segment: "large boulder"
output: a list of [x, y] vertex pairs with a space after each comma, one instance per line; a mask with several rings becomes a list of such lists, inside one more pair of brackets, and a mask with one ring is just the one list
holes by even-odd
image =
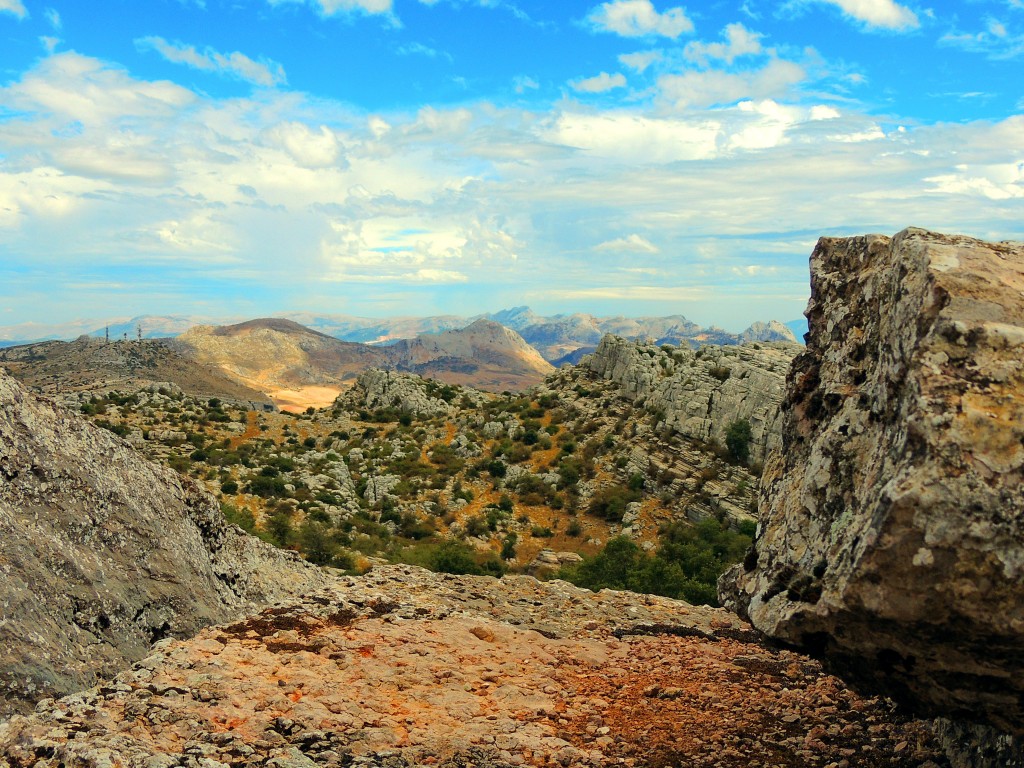
[[907, 229], [895, 237], [821, 238], [811, 257], [810, 333], [806, 352], [794, 360], [783, 410], [782, 448], [767, 461], [760, 491], [762, 526], [755, 553], [722, 581], [723, 596], [767, 634], [823, 655], [850, 680], [894, 696], [925, 713], [981, 722], [1018, 738], [1024, 733], [1024, 246]]
[[290, 553], [279, 551], [225, 522], [215, 498], [192, 481], [139, 455], [126, 441], [43, 398], [36, 397], [0, 371], [0, 649], [0, 717], [29, 709], [40, 698], [61, 695], [89, 686], [116, 673], [146, 655], [153, 641], [166, 637], [189, 637], [208, 624], [225, 621], [270, 603], [325, 585], [327, 575]]

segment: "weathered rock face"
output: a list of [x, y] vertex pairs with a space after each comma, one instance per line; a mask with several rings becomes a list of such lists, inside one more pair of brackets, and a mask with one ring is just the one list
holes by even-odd
[[347, 404], [353, 404], [371, 409], [392, 407], [417, 416], [447, 415], [452, 409], [451, 405], [442, 399], [430, 396], [427, 392], [427, 382], [419, 376], [373, 368], [360, 374], [352, 391], [341, 396], [342, 400]]
[[786, 373], [793, 358], [803, 347], [795, 344], [777, 343], [718, 347], [708, 346], [696, 351], [681, 348], [668, 351], [609, 335], [604, 337], [587, 364], [593, 372], [620, 385], [625, 396], [642, 403], [649, 411], [664, 413], [664, 423], [687, 437], [724, 442], [727, 429], [735, 420], [746, 419], [752, 426], [751, 458], [758, 461], [780, 445], [781, 426], [779, 407], [783, 396]]
[[1019, 737], [1024, 729], [1024, 248], [908, 229], [896, 235], [820, 240], [811, 258], [812, 294], [807, 313], [811, 325], [807, 351], [796, 359], [788, 382], [782, 449], [767, 462], [761, 488], [762, 533], [733, 590], [723, 586], [759, 629], [783, 640], [820, 651], [851, 678], [910, 702], [922, 711], [983, 722]]
[[152, 641], [169, 636], [188, 637], [207, 624], [223, 621], [267, 603], [322, 585], [327, 580], [321, 571], [226, 524], [213, 497], [192, 482], [139, 456], [125, 441], [30, 393], [0, 372], [0, 629], [0, 717], [27, 708], [37, 699], [78, 690], [120, 670], [145, 655]]

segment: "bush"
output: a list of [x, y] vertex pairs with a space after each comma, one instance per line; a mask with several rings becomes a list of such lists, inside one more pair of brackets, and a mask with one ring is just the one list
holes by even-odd
[[600, 552], [577, 566], [560, 570], [557, 576], [594, 591], [604, 588], [622, 589], [683, 599], [694, 604], [717, 605], [716, 585], [718, 577], [731, 565], [741, 559], [751, 544], [751, 538], [743, 533], [732, 531], [711, 517], [694, 526], [681, 522], [670, 525], [663, 533], [663, 543], [656, 556], [650, 557], [631, 539], [621, 536], [610, 540]]
[[730, 424], [727, 429], [725, 441], [727, 450], [730, 457], [736, 464], [745, 464], [749, 461], [750, 445], [752, 441], [752, 429], [749, 421], [745, 419], [738, 419]]
[[485, 536], [490, 529], [487, 520], [483, 517], [479, 515], [475, 515], [468, 518], [465, 523], [465, 531], [468, 536], [477, 537]]
[[713, 377], [721, 382], [727, 381], [731, 374], [731, 369], [723, 366], [716, 366], [709, 369], [709, 374]]
[[641, 499], [641, 492], [619, 485], [604, 487], [595, 493], [588, 507], [589, 513], [613, 522], [621, 522], [627, 505]]
[[502, 547], [500, 555], [502, 559], [507, 560], [514, 559], [516, 556], [516, 545], [518, 538], [517, 534], [514, 532], [510, 532], [504, 539], [502, 543]]
[[[449, 540], [438, 545], [428, 557], [428, 566], [431, 570], [459, 575], [482, 575], [489, 574], [494, 575], [494, 566], [478, 563], [473, 549], [460, 542]], [[498, 563], [499, 576], [504, 569], [502, 565]]]
[[245, 508], [240, 509], [231, 504], [225, 503], [221, 503], [220, 508], [227, 522], [238, 526], [247, 532], [252, 533], [256, 527], [256, 523], [254, 515], [249, 509]]

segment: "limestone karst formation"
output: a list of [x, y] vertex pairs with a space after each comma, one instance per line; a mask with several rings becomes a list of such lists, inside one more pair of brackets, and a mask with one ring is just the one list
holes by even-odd
[[820, 240], [811, 258], [812, 293], [807, 313], [811, 327], [806, 351], [794, 360], [783, 405], [782, 449], [767, 462], [760, 492], [761, 531], [755, 550], [742, 568], [722, 579], [723, 590], [760, 631], [827, 657], [835, 669], [866, 689], [888, 693], [925, 713], [982, 724], [1020, 738], [1024, 731], [1024, 246], [907, 229], [893, 237], [874, 236]]

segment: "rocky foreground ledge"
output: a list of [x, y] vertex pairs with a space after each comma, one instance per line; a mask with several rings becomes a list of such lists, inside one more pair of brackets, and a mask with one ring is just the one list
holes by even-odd
[[763, 646], [748, 626], [726, 611], [624, 592], [589, 593], [562, 582], [542, 583], [528, 577], [493, 578], [442, 576], [408, 566], [378, 567], [364, 577], [343, 579], [301, 601], [274, 607], [241, 621], [206, 629], [190, 641], [161, 641], [147, 658], [106, 685], [58, 701], [44, 700], [30, 716], [17, 716], [0, 727], [0, 767], [127, 766], [142, 768], [253, 766], [296, 768], [315, 766], [712, 766], [754, 768], [758, 766], [935, 766], [945, 764], [926, 725], [897, 716], [883, 700], [860, 697], [805, 656]]

